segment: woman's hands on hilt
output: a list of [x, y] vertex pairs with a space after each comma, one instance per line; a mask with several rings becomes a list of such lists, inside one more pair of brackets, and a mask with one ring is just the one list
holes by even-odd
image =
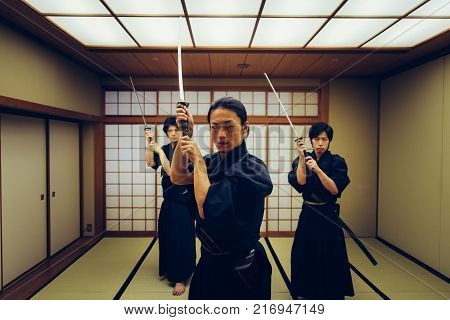
[[184, 156], [191, 160], [194, 164], [203, 159], [203, 157], [200, 151], [196, 142], [191, 140], [192, 139], [186, 136], [185, 136], [180, 139], [179, 144], [180, 142], [180, 150]]
[[188, 108], [180, 104], [177, 104], [176, 110], [177, 116], [177, 124], [179, 129], [182, 130], [182, 121], [187, 121], [188, 125], [189, 138], [190, 137], [192, 137], [193, 133], [194, 126], [194, 122], [193, 117], [191, 113]]

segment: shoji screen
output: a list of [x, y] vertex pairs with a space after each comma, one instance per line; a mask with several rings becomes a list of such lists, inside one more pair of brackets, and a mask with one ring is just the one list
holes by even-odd
[[[111, 119], [106, 126], [106, 148], [105, 152], [106, 170], [106, 209], [107, 229], [111, 231], [156, 231], [156, 223], [163, 198], [161, 184], [160, 167], [157, 172], [145, 166], [145, 143], [139, 108], [134, 93], [127, 91], [107, 91], [105, 95], [105, 115]], [[212, 101], [224, 96], [232, 96], [242, 101], [246, 107], [251, 125], [250, 134], [246, 141], [249, 152], [261, 159], [267, 164], [274, 186], [273, 192], [266, 200], [266, 211], [260, 231], [275, 235], [289, 235], [295, 231], [303, 199], [288, 184], [287, 175], [291, 168], [292, 161], [297, 155], [293, 141], [295, 135], [286, 120], [282, 109], [273, 92], [262, 91], [189, 91], [185, 93], [186, 100], [190, 102], [190, 110], [197, 118], [193, 138], [198, 144], [203, 155], [216, 150], [210, 137], [210, 130], [205, 117]], [[282, 91], [278, 93], [294, 122], [298, 135], [306, 137], [311, 123], [319, 120], [319, 93], [306, 90], [295, 91]], [[152, 127], [159, 145], [163, 145], [169, 142], [163, 131], [162, 123], [166, 117], [175, 113], [175, 105], [178, 100], [178, 91], [139, 91], [141, 104], [145, 106], [145, 114], [151, 119]], [[135, 124], [129, 124], [133, 118]], [[309, 138], [306, 144], [310, 147]]]
[[[155, 231], [156, 207], [156, 175], [154, 170], [146, 167], [145, 158], [145, 148], [144, 125], [132, 124], [108, 124], [105, 126], [106, 196], [106, 222], [107, 230], [112, 231]], [[155, 133], [155, 125], [150, 126]]]
[[[292, 129], [289, 125], [269, 125], [268, 145], [269, 145], [268, 151], [269, 155], [268, 162], [269, 172], [271, 176], [274, 187], [272, 194], [268, 197], [268, 231], [273, 232], [284, 232], [295, 231], [297, 224], [303, 200], [301, 196], [288, 184], [288, 174], [292, 167], [292, 162], [298, 155], [294, 143], [295, 135]], [[309, 126], [300, 126], [296, 125], [296, 131], [301, 136], [305, 136], [309, 130]], [[310, 148], [310, 141], [306, 138], [306, 145]]]

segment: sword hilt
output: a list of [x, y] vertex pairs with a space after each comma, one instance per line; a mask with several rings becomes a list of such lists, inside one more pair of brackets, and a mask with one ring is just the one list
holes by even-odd
[[[181, 125], [182, 135], [184, 136], [188, 136], [189, 132], [188, 122], [187, 120], [183, 120], [181, 121]], [[180, 101], [176, 104], [179, 105], [183, 106], [187, 108], [189, 107], [189, 103], [184, 101]]]
[[[147, 130], [151, 132], [151, 128], [149, 126], [145, 125], [144, 128], [144, 132], [148, 131]], [[150, 142], [154, 140], [153, 139], [152, 137], [149, 137], [149, 140]]]

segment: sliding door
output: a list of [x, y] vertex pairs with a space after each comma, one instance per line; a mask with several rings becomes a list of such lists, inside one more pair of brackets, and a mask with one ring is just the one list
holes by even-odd
[[40, 119], [1, 114], [1, 178], [2, 248], [3, 286], [7, 284], [38, 263], [46, 258], [47, 254], [46, 176], [46, 142], [45, 121]]
[[72, 242], [80, 237], [80, 194], [79, 190], [80, 186], [79, 169], [79, 127], [78, 123], [50, 120], [49, 123], [49, 156], [50, 198], [50, 255], [54, 254]]

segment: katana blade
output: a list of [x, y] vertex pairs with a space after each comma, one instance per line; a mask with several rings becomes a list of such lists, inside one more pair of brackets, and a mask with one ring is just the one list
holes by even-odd
[[[178, 62], [178, 69], [179, 91], [179, 100], [178, 104], [187, 108], [189, 107], [189, 102], [188, 104], [185, 100], [183, 82], [182, 66], [181, 45], [181, 31], [182, 19], [184, 19], [180, 16], [179, 24], [178, 43], [178, 50], [177, 54]], [[181, 120], [181, 128], [183, 135], [184, 136], [188, 136], [189, 131], [188, 122], [187, 120], [183, 120], [182, 122]]]
[[178, 71], [179, 89], [179, 95], [180, 101], [184, 101], [184, 89], [183, 84], [182, 65], [181, 50], [181, 46], [179, 43], [178, 48]]
[[136, 96], [136, 98], [138, 102], [141, 112], [142, 117], [145, 125], [145, 128], [143, 129], [147, 129], [148, 128], [145, 118], [143, 110], [140, 103], [139, 98], [134, 85], [131, 75], [130, 74], [130, 79], [132, 87], [133, 90]]
[[273, 92], [277, 98], [288, 120], [290, 125], [294, 132], [296, 137], [298, 138], [299, 136], [295, 128], [292, 123], [290, 118], [282, 102], [274, 88], [269, 78], [265, 72], [264, 74], [270, 86], [273, 91]]
[[[178, 62], [178, 71], [179, 89], [179, 93], [180, 101], [185, 101], [184, 98], [183, 76], [182, 73], [182, 66], [181, 47], [181, 43], [180, 39], [179, 39], [178, 44], [178, 50], [177, 54]], [[182, 17], [180, 17], [179, 24], [179, 38], [180, 38], [181, 35], [180, 34], [181, 33], [180, 28], [181, 30]]]

